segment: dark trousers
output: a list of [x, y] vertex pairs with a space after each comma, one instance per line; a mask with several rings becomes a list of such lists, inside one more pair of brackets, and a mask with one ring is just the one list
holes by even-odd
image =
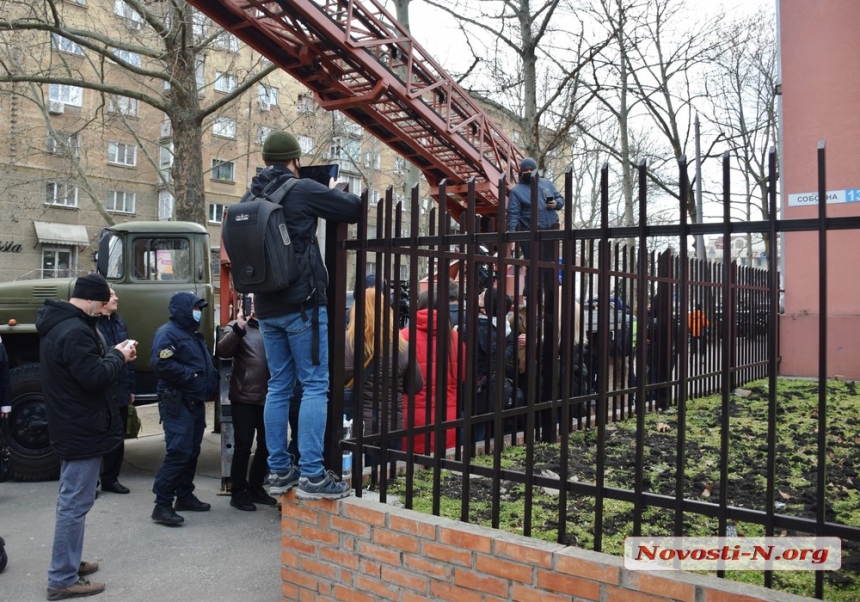
[[[235, 403], [231, 404], [234, 434], [234, 450], [231, 468], [231, 493], [235, 495], [249, 489], [254, 490], [261, 489], [268, 469], [267, 461], [268, 457], [268, 450], [266, 445], [265, 430], [263, 415], [264, 406], [245, 403]], [[257, 443], [256, 450], [251, 464], [249, 473], [248, 466], [255, 435]]]
[[180, 499], [190, 495], [194, 490], [193, 482], [205, 427], [205, 403], [196, 401], [190, 409], [188, 403], [183, 402], [179, 406], [178, 412], [174, 415], [160, 408], [164, 431], [166, 450], [164, 461], [154, 480], [153, 492], [156, 496], [156, 504], [170, 505], [175, 498]]
[[[103, 456], [102, 465], [102, 469], [100, 477], [102, 487], [108, 486], [118, 481], [118, 479], [122, 464], [124, 455], [124, 439], [117, 448]], [[120, 412], [123, 435], [124, 436], [128, 417], [128, 405], [120, 407]]]

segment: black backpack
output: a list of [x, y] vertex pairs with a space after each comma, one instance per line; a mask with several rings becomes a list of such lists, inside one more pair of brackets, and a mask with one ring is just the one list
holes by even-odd
[[222, 231], [223, 243], [230, 262], [234, 288], [241, 293], [264, 293], [282, 290], [294, 283], [298, 277], [300, 268], [298, 259], [291, 240], [280, 203], [298, 180], [291, 178], [275, 189], [278, 180], [274, 180], [257, 196], [252, 196], [249, 190], [238, 203], [228, 208]]

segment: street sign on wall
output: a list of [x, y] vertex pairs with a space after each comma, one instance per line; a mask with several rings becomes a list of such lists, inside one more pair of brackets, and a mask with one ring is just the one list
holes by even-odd
[[[860, 202], [860, 189], [846, 189], [842, 190], [827, 191], [827, 204], [831, 204], [855, 202]], [[808, 193], [788, 194], [788, 206], [792, 207], [813, 206], [818, 205], [818, 192], [812, 192]]]

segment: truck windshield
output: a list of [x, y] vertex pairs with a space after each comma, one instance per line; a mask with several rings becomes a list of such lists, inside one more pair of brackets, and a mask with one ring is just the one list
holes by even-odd
[[133, 244], [133, 251], [134, 279], [150, 281], [189, 281], [191, 273], [191, 257], [189, 240], [182, 238], [136, 238]]

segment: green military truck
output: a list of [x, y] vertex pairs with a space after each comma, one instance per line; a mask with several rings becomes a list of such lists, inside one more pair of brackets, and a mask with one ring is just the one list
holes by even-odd
[[[156, 329], [169, 318], [168, 301], [176, 291], [190, 291], [208, 300], [200, 327], [213, 350], [216, 330], [214, 292], [208, 231], [199, 224], [184, 222], [130, 222], [105, 229], [100, 237], [96, 268], [108, 281], [119, 297], [119, 313], [128, 325], [129, 337], [138, 341], [138, 358], [134, 364], [137, 384], [136, 403], [156, 402], [156, 379], [150, 361], [152, 338]], [[59, 474], [59, 461], [51, 451], [47, 428], [47, 415], [42, 393], [38, 335], [35, 326], [36, 314], [46, 299], [69, 299], [76, 278], [58, 279], [26, 280], [0, 283], [0, 335], [10, 358], [12, 398], [7, 437], [15, 478], [24, 481], [56, 479]]]

